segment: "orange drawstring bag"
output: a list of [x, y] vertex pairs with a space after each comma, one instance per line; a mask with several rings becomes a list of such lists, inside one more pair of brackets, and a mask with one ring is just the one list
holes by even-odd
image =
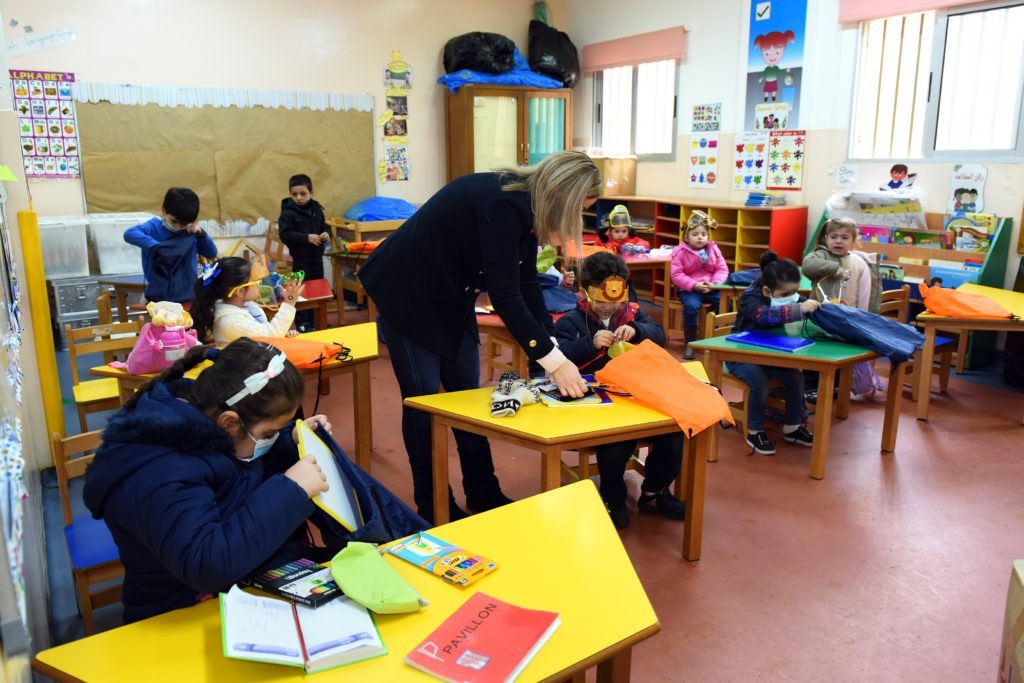
[[1015, 316], [987, 296], [941, 287], [928, 287], [923, 281], [919, 286], [927, 311], [936, 315], [948, 317], [965, 318], [1010, 319]]
[[326, 342], [296, 337], [275, 337], [253, 336], [253, 340], [274, 346], [285, 353], [288, 360], [299, 370], [320, 368], [325, 363], [333, 359], [348, 360], [351, 352], [348, 348], [337, 342]]
[[627, 392], [643, 405], [662, 412], [672, 417], [686, 435], [690, 436], [723, 420], [734, 423], [728, 404], [716, 388], [691, 375], [684, 367], [663, 348], [650, 340], [645, 341], [609, 361], [595, 376], [599, 382], [615, 385]]

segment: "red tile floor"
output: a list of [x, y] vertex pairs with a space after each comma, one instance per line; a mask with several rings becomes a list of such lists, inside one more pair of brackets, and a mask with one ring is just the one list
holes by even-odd
[[[1024, 426], [1024, 394], [1006, 387], [996, 388], [954, 377], [947, 396], [934, 395], [930, 422], [917, 422], [908, 391], [903, 406], [896, 454], [878, 453], [883, 403], [855, 403], [848, 421], [833, 421], [827, 477], [819, 482], [808, 478], [809, 450], [781, 442], [774, 457], [751, 456], [735, 430], [722, 433], [719, 461], [708, 466], [702, 560], [692, 564], [680, 558], [681, 524], [648, 516], [638, 518], [620, 535], [661, 621], [662, 632], [635, 648], [632, 669], [634, 681], [991, 681], [997, 670], [1005, 598], [1012, 559], [1024, 557]], [[372, 364], [374, 439], [373, 474], [410, 502], [411, 487], [401, 438], [397, 387], [386, 355]], [[534, 455], [513, 447], [495, 445], [495, 462], [505, 493], [517, 499], [539, 492]], [[352, 449], [348, 378], [334, 378], [335, 390], [320, 403], [335, 424], [335, 436], [345, 449]], [[640, 489], [637, 474], [629, 473], [632, 502]], [[451, 470], [459, 472], [453, 444]], [[315, 396], [309, 390], [305, 404], [311, 408]]]

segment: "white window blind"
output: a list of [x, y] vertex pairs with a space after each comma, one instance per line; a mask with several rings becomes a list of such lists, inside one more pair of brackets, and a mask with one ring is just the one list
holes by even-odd
[[673, 147], [675, 95], [675, 60], [664, 60], [637, 65], [637, 119], [643, 124], [637, 126], [635, 152], [639, 155], [672, 153]]

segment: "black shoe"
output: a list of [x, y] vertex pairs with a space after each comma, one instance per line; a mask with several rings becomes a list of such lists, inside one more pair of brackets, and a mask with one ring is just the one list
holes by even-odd
[[754, 452], [764, 455], [772, 455], [776, 453], [775, 445], [764, 431], [749, 433], [745, 442], [751, 447]]
[[474, 512], [482, 512], [506, 505], [515, 501], [507, 497], [499, 490], [494, 493], [484, 496], [475, 496], [467, 493], [466, 504], [467, 508]]
[[685, 503], [674, 497], [667, 489], [654, 493], [648, 493], [642, 492], [637, 504], [638, 510], [645, 513], [658, 513], [670, 519], [679, 520], [685, 519]]
[[614, 527], [619, 530], [627, 528], [630, 524], [630, 520], [628, 514], [625, 504], [623, 503], [616, 505], [606, 505], [612, 522]]
[[783, 437], [786, 442], [796, 444], [807, 447], [813, 447], [813, 435], [802, 426], [789, 433], [784, 433]]

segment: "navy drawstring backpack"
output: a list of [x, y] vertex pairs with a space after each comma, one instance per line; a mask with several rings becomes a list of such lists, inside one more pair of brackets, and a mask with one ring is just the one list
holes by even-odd
[[819, 309], [809, 314], [807, 318], [827, 333], [849, 343], [869, 349], [887, 358], [894, 364], [907, 362], [917, 350], [923, 347], [925, 337], [923, 333], [911, 326], [880, 315], [849, 306], [824, 302]]

